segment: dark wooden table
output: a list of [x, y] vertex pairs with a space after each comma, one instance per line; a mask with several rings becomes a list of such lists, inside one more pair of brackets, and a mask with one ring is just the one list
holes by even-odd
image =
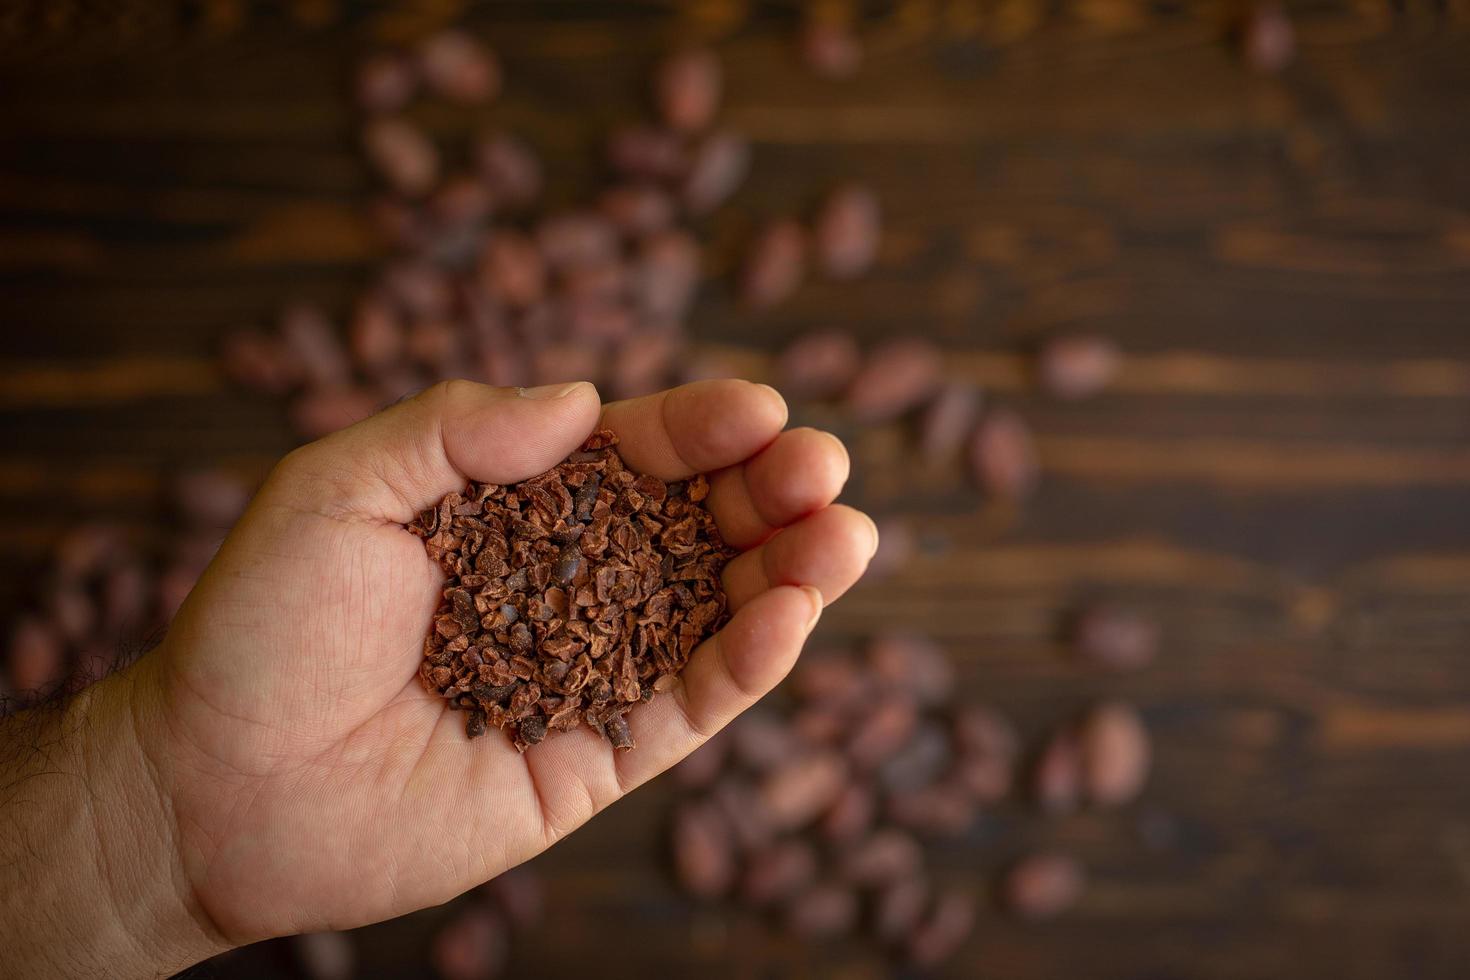
[[[1118, 0], [871, 3], [869, 64], [848, 84], [813, 80], [792, 58], [790, 5], [512, 2], [478, 7], [469, 18], [503, 52], [510, 93], [489, 112], [546, 152], [558, 200], [588, 180], [599, 133], [634, 114], [649, 57], [686, 31], [720, 37], [732, 91], [726, 117], [756, 140], [755, 177], [711, 227], [713, 277], [693, 325], [700, 342], [736, 351], [757, 375], [783, 337], [812, 325], [845, 324], [866, 339], [907, 332], [932, 336], [952, 352], [949, 367], [1023, 409], [1040, 431], [1046, 486], [1021, 515], [982, 506], [957, 474], [917, 468], [896, 429], [843, 430], [859, 462], [850, 497], [879, 511], [919, 517], [924, 553], [895, 581], [860, 587], [821, 627], [833, 639], [899, 623], [931, 630], [955, 655], [968, 690], [1011, 711], [1029, 734], [1102, 692], [1138, 700], [1157, 738], [1157, 767], [1143, 802], [1125, 813], [1044, 823], [1007, 808], [942, 859], [954, 874], [982, 876], [1027, 845], [1051, 841], [1083, 856], [1094, 879], [1084, 904], [1059, 922], [1028, 928], [990, 912], [946, 976], [1005, 978], [1465, 977], [1470, 967], [1470, 10], [1462, 0], [1302, 7], [1299, 63], [1274, 79], [1245, 71], [1220, 40], [1220, 10]], [[391, 13], [330, 1], [81, 4], [10, 3], [0, 18], [0, 598], [8, 609], [57, 537], [83, 512], [151, 522], [167, 471], [205, 458], [255, 472], [292, 444], [279, 404], [231, 389], [210, 366], [222, 330], [266, 317], [292, 295], [342, 303], [375, 257], [360, 214], [371, 181], [356, 158], [343, 83], [355, 52], [458, 6], [425, 2]], [[802, 948], [734, 916], [694, 911], [674, 894], [655, 858], [666, 790], [651, 786], [537, 862], [551, 883], [552, 922], [518, 943], [518, 976], [872, 976], [885, 969], [862, 948]], [[740, 314], [718, 284], [755, 219], [798, 208], [843, 175], [873, 182], [890, 218], [879, 270], [857, 286], [812, 285], [770, 315]], [[1158, 614], [1168, 629], [1167, 653], [1147, 672], [1103, 680], [1067, 664], [1054, 637], [1058, 615], [1091, 594], [1123, 596]], [[1129, 351], [1116, 391], [1075, 407], [1033, 397], [1018, 353], [1037, 337], [1072, 326], [1108, 332]], [[419, 963], [422, 919], [363, 939], [373, 968]], [[283, 963], [277, 950], [240, 952], [214, 975], [259, 975]]]

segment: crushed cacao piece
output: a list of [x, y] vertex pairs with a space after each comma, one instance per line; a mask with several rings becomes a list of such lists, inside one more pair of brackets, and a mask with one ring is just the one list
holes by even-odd
[[705, 476], [695, 476], [678, 492], [660, 480], [628, 471], [616, 449], [617, 436], [605, 429], [591, 435], [580, 450], [546, 474], [511, 486], [473, 484], [426, 510], [408, 526], [448, 578], [425, 645], [424, 686], [467, 711], [466, 734], [475, 738], [491, 724], [506, 730], [521, 751], [554, 733], [587, 724], [620, 750], [635, 747], [626, 714], [630, 707], [671, 686], [695, 647], [729, 618], [719, 574], [734, 551], [725, 546], [708, 511], [699, 503], [709, 491]]

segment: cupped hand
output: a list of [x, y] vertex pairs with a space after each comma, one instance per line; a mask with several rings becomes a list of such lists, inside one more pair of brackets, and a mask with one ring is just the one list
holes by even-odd
[[[791, 668], [821, 609], [858, 579], [877, 545], [876, 529], [862, 513], [833, 503], [848, 475], [848, 456], [834, 436], [809, 429], [785, 430], [787, 407], [770, 387], [729, 380], [698, 383], [602, 407], [593, 385], [582, 383], [521, 391], [451, 381], [291, 454], [277, 466], [175, 619], [163, 647], [136, 667], [135, 716], [178, 849], [183, 883], [208, 928], [232, 945], [279, 934], [352, 927], [444, 901], [543, 850], [629, 791], [677, 762], [779, 682]], [[638, 748], [620, 753], [586, 727], [555, 735], [521, 755], [501, 733], [468, 741], [463, 716], [421, 687], [417, 676], [425, 633], [440, 596], [442, 575], [402, 523], [469, 480], [507, 484], [539, 474], [563, 459], [598, 425], [616, 430], [629, 467], [670, 481], [710, 472], [708, 504], [726, 541], [740, 550], [723, 575], [733, 615], [725, 627], [696, 650], [678, 686], [628, 714]]]

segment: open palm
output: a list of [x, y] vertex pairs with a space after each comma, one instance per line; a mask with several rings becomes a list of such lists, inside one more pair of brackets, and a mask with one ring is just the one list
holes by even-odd
[[[832, 436], [804, 428], [784, 432], [786, 406], [772, 389], [739, 381], [710, 381], [601, 407], [591, 384], [522, 392], [455, 381], [291, 454], [277, 467], [182, 609], [159, 653], [138, 665], [157, 695], [145, 745], [170, 808], [188, 887], [215, 929], [233, 943], [300, 931], [357, 926], [448, 899], [543, 850], [628, 791], [677, 762], [776, 684], [788, 672], [821, 608], [857, 580], [877, 545], [871, 520], [833, 502], [847, 476], [847, 454]], [[669, 480], [711, 472], [710, 507], [727, 542], [743, 551], [724, 572], [733, 619], [695, 652], [679, 686], [629, 713], [638, 748], [620, 753], [585, 727], [554, 736], [521, 755], [498, 732], [470, 742], [461, 715], [421, 688], [417, 678], [424, 635], [442, 589], [441, 574], [402, 523], [469, 479], [506, 484], [544, 472], [574, 449], [599, 422], [599, 413], [631, 468]]]

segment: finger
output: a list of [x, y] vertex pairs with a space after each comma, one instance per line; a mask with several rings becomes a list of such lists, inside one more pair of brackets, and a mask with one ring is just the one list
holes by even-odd
[[596, 422], [599, 400], [595, 387], [584, 381], [528, 389], [491, 387], [466, 381], [448, 381], [435, 386], [361, 422], [291, 453], [271, 479], [272, 491], [286, 494], [305, 507], [371, 519], [404, 522], [448, 493], [462, 488], [470, 481], [509, 484], [547, 471], [582, 444]]
[[772, 387], [737, 379], [723, 379], [696, 382], [647, 396], [611, 403], [603, 408], [602, 424], [618, 433], [620, 453], [632, 469], [666, 480], [678, 480], [743, 462], [773, 441], [788, 420], [787, 404]]
[[588, 729], [576, 729], [534, 747], [524, 755], [542, 811], [546, 844], [556, 841], [629, 791], [682, 759], [780, 682], [794, 665], [806, 638], [820, 616], [821, 598], [811, 589], [788, 587], [771, 590], [736, 613], [723, 629], [696, 648], [675, 689], [633, 708], [626, 717], [637, 747], [619, 752]]
[[712, 476], [708, 504], [725, 542], [742, 550], [759, 544], [777, 530], [830, 504], [838, 496], [848, 477], [851, 464], [845, 448], [835, 436], [809, 427], [785, 431], [747, 463], [719, 471]]
[[789, 585], [816, 587], [828, 604], [840, 596], [861, 577], [877, 548], [878, 534], [872, 520], [861, 512], [843, 505], [832, 505], [782, 530], [763, 544], [734, 558], [726, 565], [722, 579], [732, 609], [738, 609], [769, 589]]
[[744, 606], [718, 633], [697, 648], [680, 677], [680, 685], [629, 715], [630, 730], [641, 749], [615, 755], [621, 786], [631, 789], [680, 761], [772, 690], [793, 668], [804, 644], [821, 615], [822, 597], [811, 587], [782, 587], [770, 590]]

